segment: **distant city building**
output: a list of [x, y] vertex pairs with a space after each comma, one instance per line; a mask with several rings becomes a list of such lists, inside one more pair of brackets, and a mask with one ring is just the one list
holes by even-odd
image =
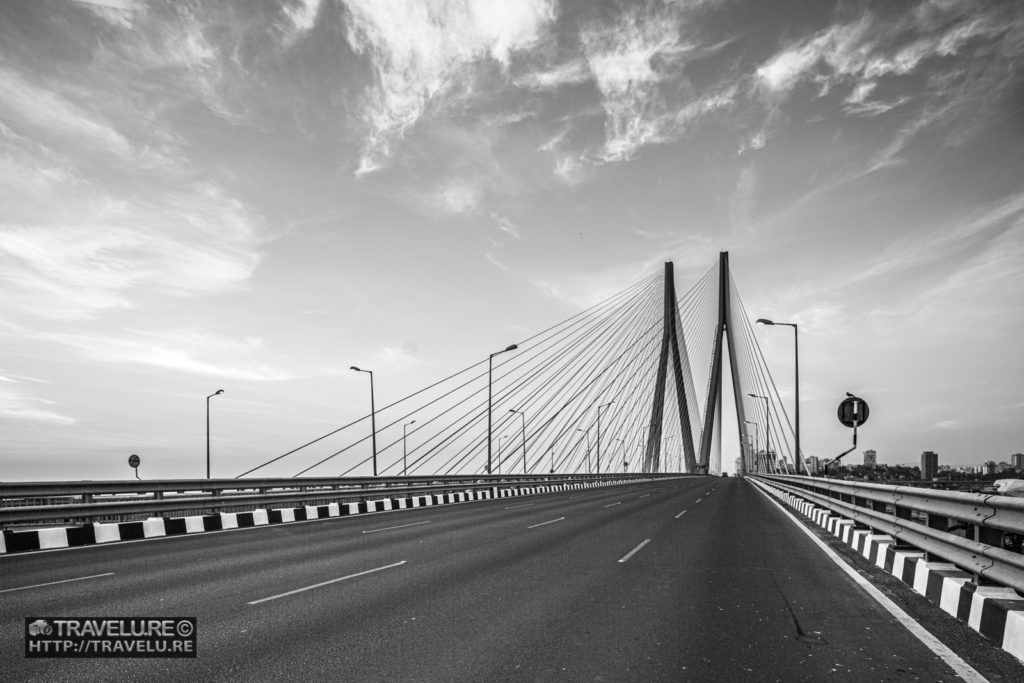
[[819, 472], [820, 464], [820, 459], [816, 456], [811, 456], [804, 459], [808, 470], [811, 474], [815, 474]]
[[1011, 464], [1004, 462], [1000, 462], [997, 466], [998, 473], [1003, 473], [1011, 471], [1013, 468]]
[[932, 451], [925, 451], [921, 454], [920, 475], [921, 480], [925, 481], [929, 481], [936, 477], [938, 473], [938, 454]]
[[992, 475], [996, 474], [996, 470], [997, 466], [994, 461], [988, 461], [983, 464], [984, 469], [982, 473], [986, 475]]
[[870, 449], [863, 452], [864, 460], [863, 464], [867, 467], [872, 468], [876, 467], [877, 463], [877, 455], [876, 450]]
[[1024, 453], [1016, 453], [1011, 456], [1011, 461], [1014, 469], [1020, 471], [1024, 471]]

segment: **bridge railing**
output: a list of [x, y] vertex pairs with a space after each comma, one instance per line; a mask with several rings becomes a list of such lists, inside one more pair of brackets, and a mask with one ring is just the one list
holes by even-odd
[[607, 473], [603, 474], [467, 475], [379, 477], [290, 478], [117, 481], [0, 482], [0, 528], [30, 524], [82, 523], [96, 521], [124, 521], [153, 516], [202, 511], [237, 512], [290, 504], [322, 504], [495, 488], [627, 481], [680, 475]]
[[1024, 556], [1020, 552], [1024, 528], [1024, 499], [989, 493], [972, 493], [801, 476], [756, 475], [755, 477], [880, 532], [944, 560], [974, 574], [979, 581], [990, 581], [1011, 587], [1024, 595]]

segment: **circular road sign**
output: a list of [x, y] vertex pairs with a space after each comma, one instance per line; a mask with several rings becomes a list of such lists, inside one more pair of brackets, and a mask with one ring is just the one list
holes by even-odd
[[133, 468], [137, 468], [140, 464], [141, 461], [139, 455], [132, 454], [128, 460], [128, 464]]
[[869, 406], [864, 400], [858, 397], [848, 397], [839, 404], [837, 416], [840, 422], [847, 427], [851, 428], [862, 425], [867, 421], [869, 414]]

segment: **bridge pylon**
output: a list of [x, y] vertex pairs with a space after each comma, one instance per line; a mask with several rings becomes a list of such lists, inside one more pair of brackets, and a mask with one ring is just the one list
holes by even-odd
[[[745, 442], [745, 414], [734, 340], [728, 252], [720, 252], [719, 275], [718, 320], [715, 328], [713, 353], [704, 420], [700, 445], [700, 459], [697, 465], [697, 472], [708, 473], [713, 439], [713, 431], [716, 421], [716, 412], [720, 430], [722, 390], [723, 340], [727, 342], [740, 445]], [[746, 458], [740, 458], [741, 470], [738, 474], [746, 473], [747, 465]]]
[[661, 447], [668, 365], [671, 359], [682, 438], [686, 471], [693, 473], [697, 472], [696, 452], [690, 426], [689, 408], [683, 379], [684, 373], [683, 361], [688, 363], [678, 310], [674, 281], [674, 267], [672, 262], [666, 262], [664, 277], [664, 309], [662, 342], [656, 379], [652, 410], [643, 464], [643, 472], [661, 472]]

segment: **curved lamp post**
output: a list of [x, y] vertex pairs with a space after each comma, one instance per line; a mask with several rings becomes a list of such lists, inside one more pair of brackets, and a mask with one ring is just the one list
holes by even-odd
[[406, 446], [407, 428], [408, 426], [416, 423], [416, 419], [403, 425], [403, 476], [407, 476], [407, 450]]
[[801, 471], [803, 462], [800, 444], [800, 404], [799, 381], [798, 328], [796, 323], [782, 323], [774, 322], [767, 319], [761, 318], [756, 320], [756, 323], [772, 326], [776, 325], [789, 326], [793, 328], [794, 332], [795, 375], [795, 464], [798, 473]]
[[361, 372], [369, 374], [370, 378], [371, 410], [372, 453], [373, 476], [378, 476], [375, 419], [374, 395], [373, 380], [373, 372], [370, 370], [364, 370], [352, 365], [350, 369], [357, 372]]
[[517, 344], [511, 344], [504, 349], [490, 354], [488, 361], [488, 406], [487, 415], [488, 419], [487, 436], [487, 467], [486, 474], [492, 473], [492, 390], [493, 368], [493, 358], [497, 355], [518, 349]]
[[760, 470], [760, 464], [758, 452], [759, 435], [758, 434], [759, 430], [757, 422], [746, 420], [743, 421], [747, 424], [754, 425], [755, 429], [753, 452], [753, 463], [755, 464], [758, 471]]
[[206, 478], [211, 479], [210, 449], [210, 399], [213, 397], [224, 393], [224, 389], [220, 389], [206, 397]]
[[751, 393], [747, 395], [753, 398], [762, 399], [765, 401], [766, 419], [766, 434], [765, 451], [766, 457], [770, 457], [770, 423], [769, 400], [767, 396], [763, 396]]
[[589, 432], [590, 431], [578, 428], [576, 431], [584, 433], [586, 438], [587, 444], [586, 456], [587, 464], [587, 473], [590, 474], [590, 460], [589, 456], [590, 452]]
[[600, 423], [601, 409], [609, 406], [613, 404], [614, 400], [597, 407], [597, 443], [596, 466], [596, 473], [600, 475], [601, 449], [601, 438]]

